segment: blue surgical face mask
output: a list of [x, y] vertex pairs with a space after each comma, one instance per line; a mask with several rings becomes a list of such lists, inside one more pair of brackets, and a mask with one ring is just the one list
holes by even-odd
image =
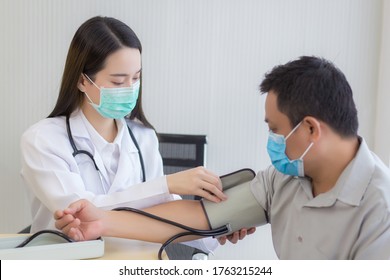
[[284, 174], [294, 176], [304, 177], [304, 167], [303, 158], [310, 149], [314, 143], [312, 142], [304, 152], [298, 159], [292, 160], [289, 159], [285, 152], [286, 148], [286, 141], [300, 125], [300, 123], [285, 137], [282, 135], [276, 134], [271, 131], [269, 133], [268, 141], [267, 146], [267, 150], [273, 165], [278, 171]]
[[93, 103], [89, 96], [85, 93], [88, 99], [90, 104], [104, 117], [108, 118], [117, 119], [122, 118], [131, 113], [136, 105], [139, 94], [140, 84], [140, 79], [129, 87], [105, 88], [101, 88], [96, 85], [88, 76], [84, 74], [92, 84], [100, 90], [100, 104], [98, 105]]

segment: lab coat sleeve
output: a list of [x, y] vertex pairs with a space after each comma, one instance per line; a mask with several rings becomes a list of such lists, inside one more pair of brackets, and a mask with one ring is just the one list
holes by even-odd
[[144, 208], [167, 201], [172, 200], [172, 196], [168, 191], [166, 179], [163, 175], [144, 183], [134, 185], [127, 189], [122, 191], [99, 195], [87, 190], [81, 177], [78, 171], [77, 163], [72, 155], [73, 151], [71, 147], [67, 136], [65, 127], [50, 125], [51, 126], [38, 125], [31, 128], [24, 133], [21, 139], [22, 167], [21, 175], [32, 194], [48, 209], [52, 212], [56, 210], [66, 208], [70, 203], [83, 198], [89, 200], [97, 206], [106, 209], [110, 209], [121, 206], [125, 206], [139, 208]]
[[[163, 173], [163, 165], [161, 157], [158, 148], [159, 143], [154, 130], [150, 129], [146, 129], [149, 134], [149, 137], [144, 137], [142, 142], [141, 139], [141, 135], [145, 133], [145, 128], [142, 126], [134, 122], [128, 122], [128, 124], [131, 128], [134, 134], [138, 141], [141, 150], [144, 157], [144, 161], [146, 166], [147, 174], [147, 178], [151, 178], [160, 177]], [[207, 238], [185, 242], [183, 244], [196, 248], [205, 252], [208, 254], [213, 253], [220, 243], [214, 238], [209, 237]], [[177, 200], [182, 198], [178, 195], [173, 195], [168, 198], [170, 200]], [[152, 164], [154, 166], [148, 166]]]

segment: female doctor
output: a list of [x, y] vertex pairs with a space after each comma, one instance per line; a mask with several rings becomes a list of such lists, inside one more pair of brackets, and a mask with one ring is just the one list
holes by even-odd
[[53, 213], [58, 209], [62, 209], [78, 199], [87, 199], [100, 208], [109, 209], [124, 206], [139, 208], [148, 207], [175, 199], [175, 194], [183, 194], [198, 195], [215, 202], [225, 200], [219, 177], [202, 167], [196, 168], [170, 175], [164, 176], [162, 162], [158, 149], [158, 140], [154, 129], [145, 117], [142, 107], [142, 89], [141, 44], [135, 33], [124, 23], [116, 19], [104, 17], [93, 17], [79, 27], [70, 45], [56, 106], [48, 117], [31, 126], [21, 137], [22, 165], [21, 176], [27, 185], [33, 218], [31, 232], [55, 227]]

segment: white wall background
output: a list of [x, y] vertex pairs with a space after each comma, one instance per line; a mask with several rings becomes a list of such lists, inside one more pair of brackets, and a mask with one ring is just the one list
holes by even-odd
[[377, 110], [375, 126], [375, 150], [382, 158], [382, 160], [390, 165], [390, 131], [389, 126], [390, 113], [389, 109], [390, 103], [390, 0], [383, 0], [382, 30], [381, 47], [380, 53], [379, 72], [378, 82], [377, 101]]
[[[277, 64], [283, 63], [303, 55], [317, 55], [333, 60], [346, 75], [354, 91], [360, 119], [360, 133], [385, 162], [389, 162], [389, 92], [390, 7], [389, 0], [273, 0], [118, 0], [114, 1], [94, 0], [31, 0], [0, 0], [0, 30], [2, 39], [0, 45], [0, 104], [2, 136], [0, 146], [0, 232], [16, 232], [30, 222], [29, 208], [19, 175], [20, 163], [19, 138], [27, 127], [48, 115], [55, 103], [68, 47], [75, 31], [85, 20], [96, 15], [113, 16], [127, 23], [139, 36], [143, 44], [144, 103], [147, 116], [159, 132], [206, 134], [208, 138], [207, 167], [220, 175], [244, 167], [260, 170], [270, 163], [265, 148], [267, 133], [263, 110], [264, 96], [259, 96], [258, 87], [265, 72]], [[275, 259], [269, 227], [265, 226], [236, 246], [228, 245], [219, 248], [213, 259]]]

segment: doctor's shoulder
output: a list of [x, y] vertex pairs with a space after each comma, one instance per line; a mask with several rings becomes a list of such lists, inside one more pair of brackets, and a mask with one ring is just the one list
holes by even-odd
[[64, 139], [64, 141], [68, 141], [65, 122], [65, 117], [60, 117], [46, 118], [41, 120], [27, 128], [24, 132], [21, 137], [21, 144], [25, 143], [29, 143], [33, 145], [40, 143], [38, 141], [51, 142], [59, 148], [60, 148], [62, 143], [61, 139]]

